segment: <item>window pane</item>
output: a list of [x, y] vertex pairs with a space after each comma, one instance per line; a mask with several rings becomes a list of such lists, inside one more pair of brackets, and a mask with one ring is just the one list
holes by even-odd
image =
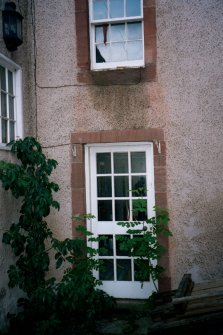
[[146, 220], [147, 218], [147, 200], [143, 199], [138, 199], [140, 200], [133, 200], [133, 220], [140, 221]]
[[14, 120], [14, 98], [10, 96], [9, 97], [9, 118], [12, 120]]
[[93, 0], [93, 18], [94, 20], [98, 20], [103, 19], [108, 17], [107, 2], [107, 0]]
[[121, 256], [127, 256], [129, 255], [129, 251], [127, 250], [123, 250], [121, 246], [124, 241], [127, 242], [130, 238], [130, 236], [128, 235], [119, 235], [117, 236], [116, 237], [116, 255]]
[[97, 173], [100, 174], [98, 173], [102, 174], [111, 173], [111, 154], [109, 153], [97, 153]]
[[120, 42], [120, 41], [124, 41], [125, 39], [125, 24], [115, 24], [111, 25], [111, 41]]
[[109, 259], [103, 259], [103, 262], [102, 267], [103, 268], [99, 269], [99, 279], [102, 280], [114, 280], [114, 261]]
[[128, 173], [128, 153], [114, 153], [114, 173]]
[[146, 187], [146, 176], [132, 176], [132, 190], [137, 190], [135, 191], [136, 192], [132, 191], [132, 195], [135, 196], [146, 196], [147, 192]]
[[100, 44], [96, 46], [96, 63], [102, 63], [110, 61], [110, 48], [109, 44]]
[[112, 18], [123, 17], [124, 15], [124, 0], [110, 0], [110, 18]]
[[129, 201], [127, 200], [116, 200], [115, 203], [115, 220], [118, 221], [128, 221], [130, 217], [129, 212], [130, 214], [129, 205]]
[[2, 143], [7, 143], [7, 121], [2, 119]]
[[140, 16], [141, 14], [141, 0], [126, 0], [126, 16]]
[[13, 94], [13, 75], [11, 71], [8, 71], [8, 90], [10, 94]]
[[95, 39], [96, 43], [106, 43], [110, 41], [110, 32], [109, 25], [107, 24], [103, 25], [99, 25], [95, 27]]
[[133, 40], [142, 39], [142, 24], [139, 22], [131, 22], [133, 23], [128, 23], [127, 26], [127, 35], [128, 40]]
[[99, 241], [99, 255], [102, 256], [112, 256], [113, 254], [113, 235], [99, 235], [100, 239], [102, 237], [103, 239]]
[[7, 117], [7, 105], [6, 98], [6, 94], [2, 92], [1, 95], [1, 116]]
[[97, 193], [98, 197], [110, 197], [112, 196], [111, 181], [111, 177], [98, 177], [97, 180]]
[[127, 44], [127, 48], [128, 60], [141, 60], [143, 58], [142, 41], [137, 41], [133, 42], [128, 42]]
[[5, 67], [4, 69], [1, 65], [0, 67], [0, 73], [1, 85], [1, 89], [5, 91], [6, 91], [6, 82]]
[[131, 260], [127, 259], [118, 259], [117, 262], [117, 280], [122, 281], [131, 281], [132, 277], [131, 272]]
[[115, 176], [115, 180], [114, 178], [115, 184], [115, 196], [118, 197], [127, 197], [129, 194], [129, 181], [128, 176]]
[[127, 59], [127, 56], [125, 48], [125, 43], [113, 43], [111, 46], [111, 61], [123, 61]]
[[112, 201], [110, 200], [99, 200], [98, 203], [98, 220], [101, 221], [112, 221]]
[[15, 140], [15, 123], [14, 122], [10, 122], [10, 141]]
[[145, 152], [132, 152], [131, 155], [131, 172], [134, 173], [146, 172], [146, 163]]

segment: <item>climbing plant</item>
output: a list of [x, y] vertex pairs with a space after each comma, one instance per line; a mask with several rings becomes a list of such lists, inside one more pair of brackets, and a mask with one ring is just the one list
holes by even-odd
[[[165, 270], [162, 266], [158, 265], [158, 261], [163, 253], [166, 251], [165, 247], [159, 243], [159, 236], [162, 235], [168, 237], [172, 235], [168, 227], [169, 218], [168, 211], [154, 206], [154, 216], [150, 218], [146, 219], [147, 208], [147, 204], [145, 200], [139, 198], [134, 201], [133, 217], [138, 219], [131, 221], [119, 222], [116, 224], [127, 228], [126, 235], [117, 236], [117, 238], [120, 242], [120, 249], [128, 253], [128, 255], [135, 258], [134, 265], [135, 263], [135, 270], [136, 280], [139, 280], [142, 284], [146, 281], [152, 279], [156, 291], [158, 290], [156, 282], [162, 275]], [[143, 191], [141, 189], [132, 191], [136, 194], [140, 195]]]
[[[82, 329], [82, 333], [94, 323], [95, 318], [100, 317], [107, 309], [113, 308], [114, 300], [97, 287], [102, 283], [93, 277], [92, 270], [101, 266], [95, 258], [97, 250], [90, 248], [86, 242], [95, 238], [83, 226], [78, 227], [79, 237], [61, 241], [55, 238], [46, 221], [46, 217], [50, 214], [51, 208], [59, 210], [59, 203], [54, 200], [53, 194], [59, 190], [59, 186], [50, 180], [50, 175], [57, 165], [56, 161], [52, 159], [47, 159], [42, 150], [40, 143], [30, 136], [22, 140], [11, 142], [11, 151], [16, 154], [19, 162], [15, 163], [0, 161], [0, 179], [5, 190], [10, 190], [13, 196], [21, 201], [20, 215], [17, 223], [13, 223], [3, 235], [3, 243], [10, 245], [16, 257], [16, 263], [10, 266], [8, 271], [10, 288], [18, 287], [24, 292], [18, 300], [18, 313], [14, 315], [9, 315], [10, 321], [9, 334], [18, 335], [28, 333], [35, 335], [56, 335], [66, 331], [67, 327], [73, 325]], [[59, 281], [54, 277], [50, 277], [49, 268], [52, 257], [56, 258], [54, 262], [56, 269], [63, 267], [61, 280]], [[49, 253], [54, 256], [49, 257]]]

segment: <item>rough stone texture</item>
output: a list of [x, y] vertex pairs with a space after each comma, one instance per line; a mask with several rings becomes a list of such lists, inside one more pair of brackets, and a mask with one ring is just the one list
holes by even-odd
[[171, 269], [173, 285], [177, 286], [183, 273], [191, 272], [194, 281], [222, 277], [223, 262], [222, 237], [223, 233], [222, 222], [222, 203], [223, 199], [221, 187], [223, 180], [222, 168], [223, 164], [223, 153], [221, 140], [223, 135], [222, 93], [223, 83], [223, 75], [221, 57], [223, 49], [222, 39], [223, 19], [223, 2], [218, 0], [208, 1], [209, 0], [199, 1], [157, 0], [158, 55], [158, 78], [165, 101], [167, 117], [166, 132], [167, 149], [168, 193], [168, 201], [171, 218], [171, 228], [173, 235], [170, 251]]

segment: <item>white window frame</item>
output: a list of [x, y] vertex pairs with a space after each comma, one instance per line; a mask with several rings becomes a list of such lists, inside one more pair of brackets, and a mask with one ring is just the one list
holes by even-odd
[[[15, 128], [15, 139], [22, 138], [23, 138], [24, 129], [23, 128], [23, 121], [22, 100], [22, 72], [21, 67], [11, 60], [2, 54], [0, 52], [0, 65], [13, 73], [14, 94], [14, 98]], [[2, 136], [1, 121], [0, 123], [0, 149], [10, 150], [6, 143], [2, 143]]]
[[[140, 16], [119, 18], [109, 19], [94, 20], [93, 17], [93, 0], [89, 0], [89, 18], [90, 40], [90, 50], [91, 66], [91, 70], [96, 70], [94, 71], [101, 70], [115, 69], [128, 68], [134, 68], [143, 67], [145, 66], [144, 47], [144, 33], [143, 10], [143, 0], [139, 0], [141, 1], [141, 14]], [[98, 25], [106, 23], [110, 24], [111, 23], [122, 23], [133, 22], [135, 21], [141, 21], [142, 25], [142, 52], [143, 58], [140, 60], [136, 60], [122, 61], [114, 62], [96, 63], [96, 55], [94, 42], [95, 40], [95, 26]]]

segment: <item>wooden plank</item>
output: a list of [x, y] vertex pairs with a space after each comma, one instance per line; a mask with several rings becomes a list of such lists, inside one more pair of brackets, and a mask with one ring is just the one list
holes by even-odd
[[214, 280], [212, 281], [208, 281], [200, 283], [195, 283], [193, 290], [193, 293], [197, 291], [208, 289], [216, 288], [218, 287], [222, 287], [223, 289], [223, 280]]
[[217, 312], [223, 312], [223, 303], [219, 305], [213, 304], [215, 305], [210, 305], [210, 304], [198, 307], [194, 309], [187, 309], [185, 313], [183, 314], [183, 318], [185, 318], [193, 316], [195, 317], [196, 316], [207, 314], [211, 314]]
[[178, 287], [175, 294], [175, 298], [178, 298], [183, 297], [191, 293], [191, 292], [193, 288], [194, 283], [193, 283], [191, 278], [191, 274], [184, 274]]
[[172, 301], [174, 305], [180, 304], [182, 303], [189, 302], [194, 300], [198, 300], [205, 299], [210, 297], [214, 297], [223, 296], [223, 291], [218, 291], [214, 292], [210, 291], [207, 292], [202, 294], [202, 293], [197, 295], [193, 295], [179, 298], [173, 298]]
[[[223, 313], [221, 310], [220, 312], [212, 313], [208, 315], [206, 314], [193, 317], [193, 316], [190, 317], [177, 319], [163, 322], [157, 322], [150, 326], [148, 334], [156, 333], [157, 331], [157, 334], [166, 334], [165, 330], [173, 330], [173, 331], [178, 329], [178, 327], [185, 326], [190, 326], [198, 324], [196, 325], [200, 326], [203, 323], [211, 321], [215, 324], [220, 320], [221, 323], [223, 319]], [[181, 332], [168, 332], [168, 334], [177, 334], [181, 334]], [[190, 334], [190, 332], [186, 332], [186, 334]]]
[[212, 309], [218, 306], [221, 306], [222, 309], [223, 303], [223, 299], [215, 299], [210, 298], [203, 301], [200, 301], [188, 303], [187, 310], [188, 312], [193, 310], [200, 309], [208, 308]]
[[215, 293], [217, 294], [218, 292], [219, 296], [223, 295], [221, 293], [223, 292], [223, 288], [221, 285], [220, 287], [216, 287], [204, 290], [202, 290], [196, 291], [191, 293], [191, 297], [197, 298], [198, 297], [202, 296], [206, 294], [208, 296], [213, 294], [211, 293]]
[[[194, 284], [191, 278], [191, 274], [184, 274], [179, 285], [175, 295], [172, 300], [187, 296], [191, 294], [191, 292], [193, 289]], [[182, 301], [181, 303], [174, 305], [177, 314], [181, 313], [180, 314], [184, 313], [187, 307], [187, 301]]]

